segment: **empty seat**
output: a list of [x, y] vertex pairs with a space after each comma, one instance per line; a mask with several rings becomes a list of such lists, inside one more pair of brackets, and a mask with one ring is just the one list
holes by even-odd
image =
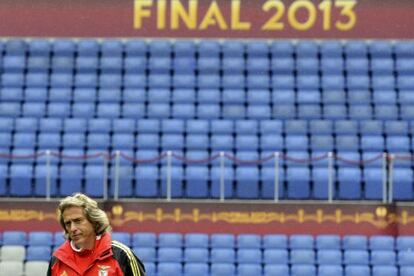
[[217, 234], [212, 234], [210, 237], [210, 244], [212, 248], [217, 248], [215, 249], [224, 248], [234, 248], [235, 244], [235, 236], [232, 234], [224, 234], [215, 233]]
[[184, 246], [187, 248], [207, 248], [209, 245], [209, 237], [207, 234], [199, 233], [186, 233], [184, 237]]
[[26, 248], [22, 245], [3, 245], [0, 250], [2, 261], [18, 261], [22, 262], [25, 260]]
[[342, 254], [340, 250], [336, 249], [337, 250], [331, 249], [321, 249], [317, 251], [317, 263], [320, 265], [341, 265], [342, 263]]
[[47, 274], [48, 266], [48, 261], [26, 261], [24, 264], [24, 272], [26, 276], [32, 276], [43, 275]]
[[290, 249], [313, 249], [314, 247], [314, 240], [313, 236], [309, 235], [302, 235], [294, 234], [296, 235], [291, 235], [289, 238], [289, 245]]
[[163, 232], [165, 233], [160, 233], [158, 237], [158, 246], [161, 247], [180, 248], [182, 247], [183, 243], [183, 235], [179, 233], [173, 233]]
[[368, 265], [369, 263], [369, 256], [368, 251], [360, 249], [356, 249], [354, 250], [345, 250], [344, 253], [344, 261], [343, 261], [345, 265]]
[[14, 275], [19, 276], [24, 275], [23, 264], [25, 264], [21, 261], [9, 261], [3, 260], [1, 261], [0, 262], [0, 275], [3, 276]]
[[9, 230], [8, 231], [4, 231], [2, 234], [2, 245], [8, 245], [17, 246], [15, 245], [21, 246], [25, 246], [27, 243], [27, 237], [26, 232], [21, 231], [17, 231]]
[[237, 248], [244, 248], [249, 249], [247, 248], [254, 249], [260, 249], [261, 247], [261, 236], [260, 236], [256, 234], [239, 234], [236, 239], [236, 243]]
[[224, 263], [231, 264], [235, 263], [236, 259], [236, 257], [235, 250], [232, 248], [222, 248], [212, 247], [211, 252], [211, 262], [214, 263]]
[[342, 241], [343, 243], [343, 249], [348, 250], [366, 250], [368, 247], [368, 238], [364, 236], [360, 235], [347, 235], [345, 236], [344, 236]]

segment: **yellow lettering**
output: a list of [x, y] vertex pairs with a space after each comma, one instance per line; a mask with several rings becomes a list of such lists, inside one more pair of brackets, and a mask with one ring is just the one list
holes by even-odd
[[149, 9], [148, 8], [152, 6], [152, 0], [135, 0], [134, 5], [134, 27], [135, 29], [139, 29], [142, 28], [142, 19], [145, 17], [150, 17], [151, 13]]
[[231, 2], [231, 28], [234, 30], [249, 30], [251, 26], [251, 23], [249, 22], [241, 22], [240, 19], [240, 13], [241, 9], [240, 4], [241, 1], [240, 0], [236, 0]]
[[158, 0], [157, 3], [157, 29], [165, 29], [166, 25], [166, 1], [164, 0]]
[[323, 30], [326, 31], [331, 29], [331, 20], [332, 2], [329, 0], [325, 0], [321, 2], [318, 7], [323, 13]]
[[[309, 29], [313, 26], [314, 26], [316, 19], [316, 9], [313, 3], [309, 1], [302, 0], [298, 0], [300, 1], [293, 2], [288, 11], [288, 20], [290, 24], [293, 28], [297, 30], [304, 31]], [[299, 22], [296, 17], [297, 11], [302, 8], [304, 8], [308, 13], [308, 17], [306, 21], [304, 22]]]
[[183, 21], [188, 29], [195, 29], [197, 24], [197, 0], [189, 0], [188, 2], [189, 6], [188, 10], [185, 10], [185, 9], [181, 3], [180, 0], [173, 0], [171, 3], [171, 28], [174, 29], [178, 29], [179, 27], [179, 23], [180, 19]]
[[213, 1], [210, 5], [205, 15], [200, 24], [199, 29], [202, 30], [206, 29], [211, 25], [218, 25], [218, 27], [222, 30], [226, 30], [228, 27], [220, 10], [218, 6], [216, 1]]

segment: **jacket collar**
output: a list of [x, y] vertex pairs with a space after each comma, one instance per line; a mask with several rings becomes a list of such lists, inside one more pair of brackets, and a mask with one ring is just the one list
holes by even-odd
[[[61, 261], [70, 267], [78, 273], [81, 274], [81, 272], [79, 271], [74, 258], [74, 254], [78, 254], [80, 252], [77, 252], [73, 249], [69, 240], [67, 240], [52, 254]], [[96, 241], [94, 250], [93, 251], [93, 257], [94, 261], [104, 259], [112, 255], [111, 244], [111, 237], [110, 233], [105, 233]]]

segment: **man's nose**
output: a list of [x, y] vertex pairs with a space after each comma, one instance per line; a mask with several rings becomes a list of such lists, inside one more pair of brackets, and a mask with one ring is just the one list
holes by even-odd
[[77, 228], [75, 224], [73, 222], [70, 226], [70, 231], [72, 231], [72, 232], [76, 230], [77, 230]]

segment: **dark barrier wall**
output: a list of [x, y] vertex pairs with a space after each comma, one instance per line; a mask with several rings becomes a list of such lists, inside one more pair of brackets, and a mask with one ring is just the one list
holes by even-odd
[[[285, 204], [261, 203], [257, 204], [235, 203], [178, 203], [156, 202], [105, 202], [100, 205], [108, 212], [114, 231], [143, 232], [177, 232], [186, 233], [190, 232], [211, 233], [255, 233], [262, 234], [273, 233], [296, 234], [341, 234], [355, 234], [372, 235], [377, 234], [400, 235], [414, 235], [414, 207], [393, 205], [320, 204]], [[56, 209], [58, 202], [35, 202], [8, 201], [0, 203], [0, 231], [20, 229], [18, 230], [33, 231], [38, 230], [57, 231], [61, 230], [57, 220]]]
[[393, 38], [397, 39], [414, 38], [412, 28], [414, 21], [414, 1], [408, 0], [262, 0], [120, 0], [73, 0], [69, 1], [51, 0], [1, 0], [0, 5], [0, 36], [34, 37], [38, 36], [57, 37], [192, 37], [239, 38], [375, 38]]

